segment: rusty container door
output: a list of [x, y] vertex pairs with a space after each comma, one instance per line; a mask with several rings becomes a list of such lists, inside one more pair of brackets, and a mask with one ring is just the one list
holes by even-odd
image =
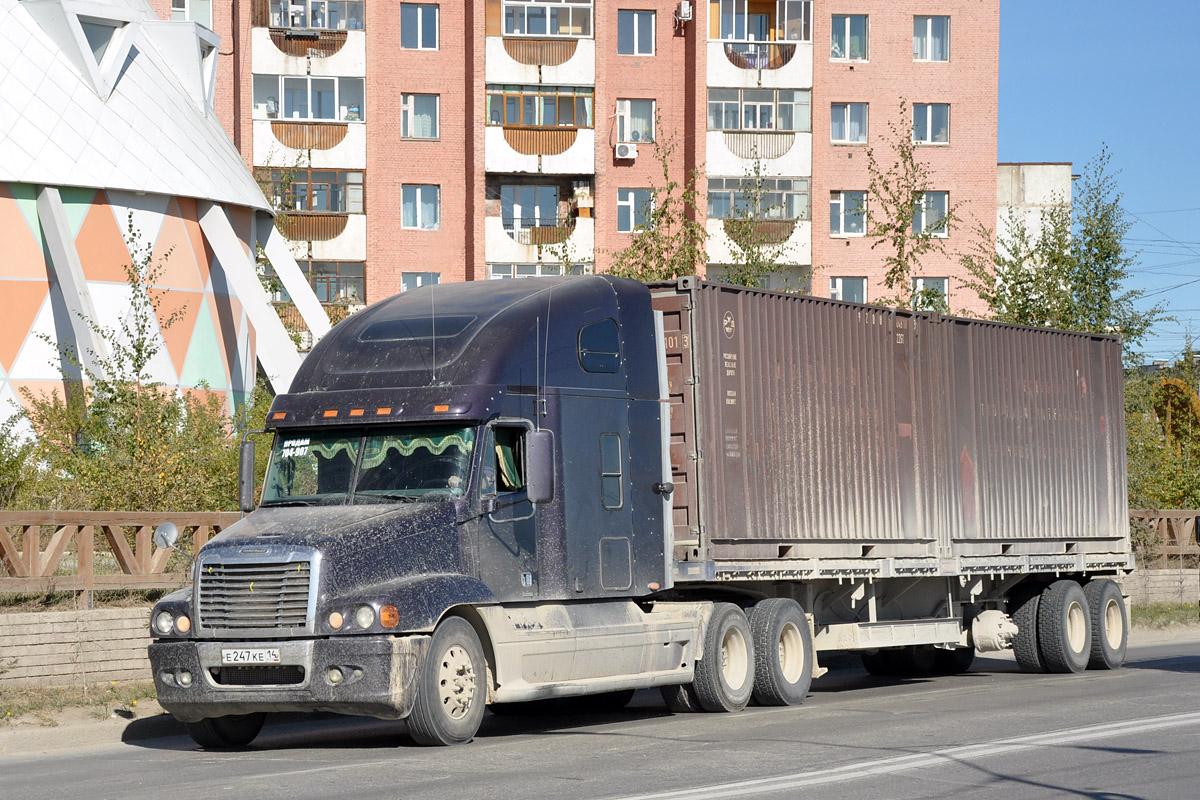
[[691, 299], [689, 294], [671, 289], [654, 291], [651, 307], [663, 315], [670, 423], [670, 459], [674, 491], [671, 496], [673, 527], [673, 558], [679, 561], [701, 559], [699, 508], [697, 497], [698, 476], [697, 471], [699, 457], [696, 430], [694, 387], [695, 381], [691, 321]]

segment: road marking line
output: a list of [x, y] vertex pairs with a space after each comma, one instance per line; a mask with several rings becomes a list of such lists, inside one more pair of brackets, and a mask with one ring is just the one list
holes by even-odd
[[851, 764], [832, 768], [655, 793], [626, 796], [614, 800], [714, 800], [751, 794], [762, 794], [854, 780], [869, 777], [949, 764], [966, 759], [992, 757], [1049, 745], [1061, 745], [1159, 730], [1200, 724], [1200, 712], [1195, 712], [1123, 721], [981, 743]]

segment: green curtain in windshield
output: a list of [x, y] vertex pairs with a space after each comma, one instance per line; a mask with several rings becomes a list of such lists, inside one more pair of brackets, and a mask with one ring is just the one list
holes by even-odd
[[434, 455], [438, 455], [455, 446], [464, 454], [470, 453], [473, 447], [474, 431], [469, 429], [465, 430], [441, 436], [399, 435], [372, 436], [367, 438], [361, 464], [361, 469], [372, 469], [380, 465], [386, 458], [390, 450], [394, 450], [406, 457], [413, 455], [418, 450], [425, 450]]

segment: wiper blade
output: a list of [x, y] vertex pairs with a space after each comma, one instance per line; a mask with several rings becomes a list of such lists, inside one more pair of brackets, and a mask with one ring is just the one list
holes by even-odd
[[260, 506], [267, 507], [302, 506], [313, 506], [318, 505], [318, 501], [297, 499], [291, 499], [287, 500], [275, 500], [263, 502]]
[[363, 492], [354, 494], [355, 500], [364, 499], [374, 499], [401, 502], [420, 502], [423, 497], [405, 494], [382, 492]]

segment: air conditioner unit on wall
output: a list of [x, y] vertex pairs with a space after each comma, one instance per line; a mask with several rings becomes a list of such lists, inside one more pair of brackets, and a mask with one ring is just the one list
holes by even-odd
[[638, 155], [637, 145], [633, 143], [619, 143], [614, 146], [615, 158], [620, 159], [635, 160]]
[[683, 0], [679, 4], [678, 9], [676, 13], [676, 17], [679, 22], [690, 22], [693, 18], [693, 8], [692, 3], [687, 0]]

